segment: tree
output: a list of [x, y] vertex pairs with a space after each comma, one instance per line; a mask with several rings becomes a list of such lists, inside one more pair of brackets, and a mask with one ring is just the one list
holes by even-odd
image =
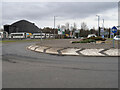
[[62, 31], [65, 31], [66, 30], [66, 26], [64, 25], [62, 25], [61, 28]]
[[2, 28], [0, 28], [0, 31], [4, 31], [4, 29]]
[[68, 22], [64, 25], [66, 26], [66, 30], [69, 30], [69, 23]]
[[94, 29], [90, 29], [90, 34], [96, 34], [95, 27], [92, 28]]
[[77, 26], [75, 22], [74, 22], [73, 26], [74, 25], [73, 27], [76, 31], [77, 27]]
[[57, 25], [57, 28], [60, 29], [60, 25]]
[[67, 26], [63, 25], [62, 24], [61, 29], [65, 30], [67, 28], [65, 27]]
[[87, 24], [84, 22], [82, 22], [81, 25], [81, 29], [84, 30], [88, 30]]

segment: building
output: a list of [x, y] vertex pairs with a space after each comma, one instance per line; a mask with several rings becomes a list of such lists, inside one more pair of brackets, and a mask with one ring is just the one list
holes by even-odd
[[41, 31], [40, 30], [35, 24], [30, 22], [26, 20], [22, 20], [18, 21], [10, 25], [4, 25], [4, 31], [8, 32], [8, 34], [12, 33], [23, 32], [33, 33], [37, 33]]

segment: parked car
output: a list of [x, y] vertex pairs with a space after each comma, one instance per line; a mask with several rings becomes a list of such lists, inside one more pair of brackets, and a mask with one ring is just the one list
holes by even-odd
[[114, 38], [114, 40], [120, 40], [120, 35], [116, 35]]

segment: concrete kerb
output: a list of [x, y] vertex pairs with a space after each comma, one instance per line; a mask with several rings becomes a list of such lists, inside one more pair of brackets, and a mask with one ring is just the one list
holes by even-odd
[[92, 49], [78, 48], [54, 48], [45, 46], [31, 45], [27, 47], [27, 49], [37, 52], [49, 54], [56, 55], [65, 56], [69, 55], [67, 56], [96, 56], [94, 57], [99, 56], [103, 56], [101, 57], [106, 56], [116, 56], [114, 57], [119, 56], [120, 56], [120, 52], [119, 54], [120, 49]]
[[81, 49], [79, 48], [68, 48], [61, 50], [62, 55], [70, 55], [79, 56], [79, 53], [76, 52]]
[[86, 56], [105, 56], [105, 55], [99, 52], [105, 49], [86, 49], [81, 51], [80, 52], [80, 53]]
[[61, 48], [50, 48], [46, 50], [47, 55], [48, 54], [59, 55], [60, 55], [60, 49], [63, 49]]
[[37, 52], [45, 53], [45, 50], [49, 47], [44, 46], [40, 46], [34, 50]]
[[120, 50], [120, 49], [110, 49], [104, 52], [105, 53], [109, 56], [120, 56], [120, 52], [119, 54]]
[[31, 49], [31, 47], [35, 46], [33, 45], [29, 45], [31, 46], [27, 46], [27, 49]]
[[40, 46], [37, 45], [31, 45], [26, 48], [33, 51]]

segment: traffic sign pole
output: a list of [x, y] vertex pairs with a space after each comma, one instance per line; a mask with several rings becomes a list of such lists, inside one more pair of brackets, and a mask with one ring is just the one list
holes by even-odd
[[115, 47], [114, 43], [115, 45], [114, 34], [115, 33], [117, 32], [117, 29], [114, 25], [114, 27], [112, 27], [113, 39], [113, 48]]
[[114, 49], [114, 45], [115, 41], [114, 43], [115, 40], [113, 38], [113, 47]]

